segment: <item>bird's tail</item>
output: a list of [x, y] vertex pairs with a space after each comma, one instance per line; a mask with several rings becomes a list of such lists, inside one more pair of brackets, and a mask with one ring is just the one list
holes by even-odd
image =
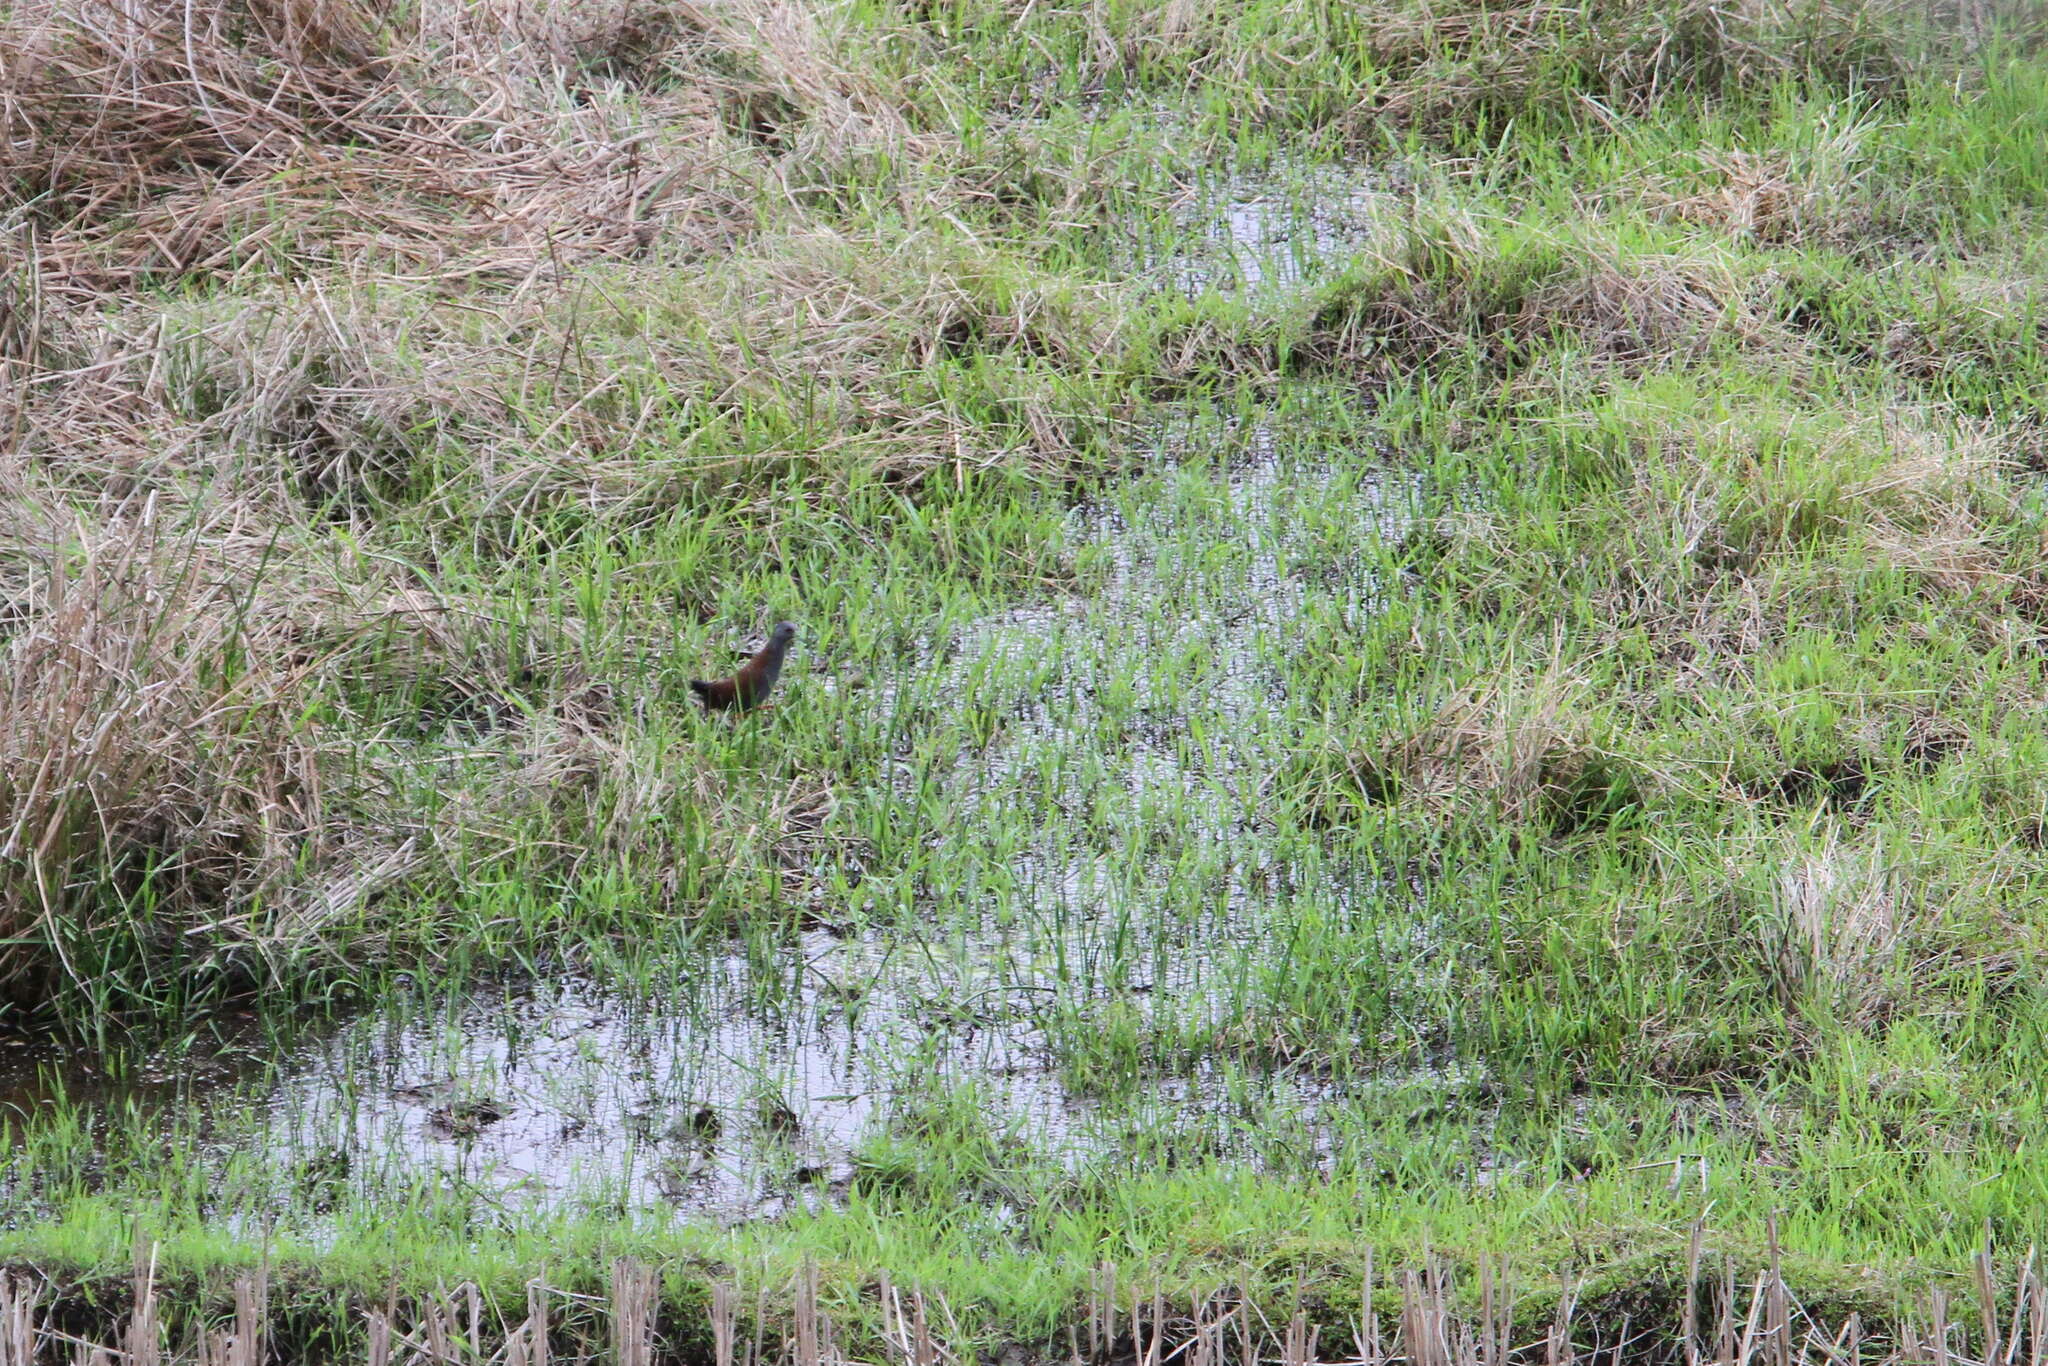
[[712, 690], [712, 684], [702, 680], [690, 679], [688, 683], [689, 688], [701, 699], [708, 700]]

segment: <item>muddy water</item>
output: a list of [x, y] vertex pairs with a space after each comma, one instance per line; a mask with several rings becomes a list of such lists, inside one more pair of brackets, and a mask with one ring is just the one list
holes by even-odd
[[[1366, 870], [1321, 860], [1308, 867], [1251, 834], [1286, 738], [1255, 722], [1285, 701], [1274, 660], [1299, 647], [1309, 600], [1351, 625], [1374, 611], [1381, 591], [1329, 543], [1401, 535], [1415, 491], [1367, 450], [1305, 450], [1271, 428], [1188, 415], [1154, 434], [1161, 456], [1186, 465], [1154, 501], [1107, 501], [1075, 510], [1070, 536], [1085, 594], [999, 613], [931, 644], [910, 700], [884, 683], [859, 695], [879, 713], [911, 703], [988, 706], [1002, 721], [974, 751], [900, 765], [889, 780], [906, 789], [937, 782], [949, 792], [963, 860], [988, 873], [924, 919], [862, 936], [807, 929], [769, 958], [740, 947], [678, 966], [674, 988], [627, 996], [574, 980], [402, 1001], [294, 1051], [255, 1093], [256, 1126], [282, 1172], [329, 1166], [365, 1181], [436, 1174], [500, 1202], [609, 1199], [634, 1208], [661, 1201], [706, 1217], [748, 1220], [835, 1198], [855, 1177], [863, 1146], [940, 1087], [962, 1087], [1004, 1143], [1069, 1167], [1114, 1156], [1132, 1130], [1199, 1129], [1205, 1151], [1249, 1151], [1253, 1139], [1212, 1118], [1231, 1105], [1259, 1124], [1282, 1112], [1309, 1118], [1344, 1098], [1327, 1077], [1271, 1075], [1255, 1095], [1202, 1059], [1118, 1088], [1112, 1102], [1068, 1066], [1075, 1034], [1121, 1019], [1135, 1028], [1228, 1029], [1246, 1009], [1249, 982], [1271, 968], [1286, 903], [1305, 896], [1335, 907], [1405, 894]], [[1368, 227], [1374, 201], [1351, 187], [1305, 196], [1242, 182], [1185, 209], [1195, 250], [1152, 267], [1165, 288], [1283, 288], [1306, 279]], [[1298, 515], [1305, 497], [1346, 480], [1343, 523]], [[1023, 846], [975, 848], [976, 830], [1014, 830], [1018, 802], [1035, 816]], [[16, 1104], [41, 1104], [64, 1084], [16, 1086]], [[70, 1094], [118, 1092], [74, 1077]]]

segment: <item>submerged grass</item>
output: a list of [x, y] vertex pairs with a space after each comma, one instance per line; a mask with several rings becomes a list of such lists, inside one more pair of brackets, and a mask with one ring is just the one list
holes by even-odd
[[[928, 1366], [884, 1279], [946, 1319], [946, 1351], [1161, 1359], [1164, 1309], [1106, 1324], [1104, 1275], [1191, 1311], [1165, 1336], [1202, 1358], [1418, 1351], [1428, 1313], [1555, 1340], [1685, 1360], [1688, 1327], [1787, 1345], [1793, 1297], [1830, 1336], [1857, 1313], [1900, 1361], [1966, 1348], [1931, 1280], [2033, 1238], [2045, 1117], [2027, 1063], [2048, 1019], [2034, 976], [2048, 814], [2042, 639], [2043, 69], [2021, 11], [1657, 3], [1462, 7], [855, 5], [417, 7], [389, 17], [329, 0], [149, 11], [38, 3], [0, 14], [0, 651], [0, 990], [22, 1041], [91, 1046], [98, 1080], [50, 1055], [10, 1086], [0, 1192], [9, 1255], [50, 1275], [64, 1331], [108, 1341], [138, 1282], [184, 1325], [262, 1265], [274, 1343], [359, 1356], [406, 1303], [429, 1334], [478, 1317], [429, 1292], [467, 1282], [509, 1326], [538, 1278], [571, 1296], [575, 1349], [639, 1360], [649, 1295], [675, 1355], [730, 1360], [736, 1310], [801, 1359], [824, 1358], [816, 1322]], [[784, 617], [801, 631], [776, 709], [736, 721], [700, 715], [686, 688]], [[1986, 1324], [2040, 1300], [2038, 1274], [1983, 1264]], [[1217, 1337], [1225, 1285], [1275, 1328], [1263, 1344]], [[1542, 1288], [1477, 1300], [1496, 1257]], [[1444, 1328], [1441, 1359], [1508, 1359]], [[1384, 1337], [1360, 1311], [1377, 1257]]]

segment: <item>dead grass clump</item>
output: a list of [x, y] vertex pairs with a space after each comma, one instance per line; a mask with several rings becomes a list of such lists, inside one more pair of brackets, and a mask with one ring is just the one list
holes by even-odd
[[1944, 978], [1964, 982], [2009, 976], [2016, 964], [2007, 944], [1984, 940], [1970, 925], [1973, 905], [1990, 904], [2007, 875], [1977, 864], [1967, 871], [1968, 896], [1944, 871], [1929, 875], [1939, 846], [1900, 854], [1877, 842], [1852, 843], [1831, 827], [1813, 844], [1806, 835], [1787, 836], [1788, 846], [1776, 864], [1772, 894], [1756, 925], [1761, 954], [1781, 1003], [1817, 1025], [1827, 1021], [1863, 1031], [1879, 1028], [1905, 1010], [1938, 1009]]
[[1750, 305], [1734, 262], [1718, 255], [1670, 256], [1631, 254], [1609, 244], [1568, 240], [1521, 226], [1514, 238], [1490, 238], [1468, 219], [1455, 214], [1411, 225], [1402, 240], [1370, 267], [1334, 284], [1314, 301], [1291, 350], [1298, 362], [1321, 369], [1348, 365], [1408, 372], [1451, 357], [1478, 355], [1494, 368], [1515, 369], [1545, 351], [1564, 348], [1604, 366], [1634, 367], [1700, 358], [1716, 342], [1757, 343], [1768, 334]]
[[1801, 182], [1783, 157], [1733, 150], [1702, 154], [1710, 183], [1683, 192], [1667, 189], [1661, 209], [1669, 217], [1715, 229], [1732, 237], [1774, 246], [1796, 245], [1809, 240], [1823, 204], [1816, 185]]
[[119, 506], [150, 493], [192, 508], [222, 496], [280, 526], [301, 521], [308, 506], [329, 516], [373, 517], [399, 504], [430, 500], [439, 514], [508, 545], [556, 510], [626, 526], [671, 515], [680, 500], [741, 495], [783, 467], [820, 474], [822, 490], [856, 468], [911, 482], [1000, 464], [1062, 474], [1094, 455], [1104, 423], [1115, 420], [1095, 381], [1124, 354], [1115, 313], [1099, 299], [1003, 254], [956, 240], [886, 243], [815, 230], [772, 237], [707, 275], [637, 265], [585, 270], [570, 289], [499, 297], [384, 284], [355, 288], [309, 284], [72, 321], [65, 349], [93, 357], [83, 366], [28, 373], [19, 386], [21, 445], [70, 496]]
[[356, 291], [287, 288], [279, 293], [154, 309], [109, 310], [94, 318], [63, 317], [53, 345], [75, 359], [23, 371], [17, 387], [16, 444], [51, 494], [117, 519], [154, 496], [161, 516], [290, 528], [303, 522], [308, 507], [331, 515], [369, 513], [412, 492], [425, 455], [436, 449], [450, 429], [508, 426], [503, 397], [463, 368], [477, 363], [477, 348], [436, 350], [435, 323], [422, 303], [398, 289]]
[[304, 855], [320, 860], [329, 836], [317, 748], [299, 721], [288, 669], [245, 671], [235, 609], [203, 562], [166, 562], [142, 537], [92, 548], [73, 569], [71, 548], [52, 544], [50, 583], [38, 616], [9, 640], [5, 693], [0, 698], [0, 815], [7, 833], [0, 850], [0, 900], [6, 947], [0, 950], [0, 992], [30, 1001], [49, 989], [52, 972], [67, 967], [67, 945], [102, 938], [113, 920], [173, 940], [181, 931], [237, 921], [269, 891], [281, 890]]
[[14, 54], [0, 69], [10, 155], [0, 173], [38, 212], [46, 263], [57, 287], [89, 296], [188, 275], [225, 276], [253, 266], [296, 273], [384, 257], [415, 267], [529, 270], [550, 236], [563, 252], [633, 250], [652, 151], [598, 107], [563, 108], [501, 65], [475, 65], [484, 43], [448, 44], [438, 76], [406, 60], [404, 41], [367, 8], [344, 0], [137, 8], [81, 0], [47, 0], [9, 10], [0, 45]]
[[453, 647], [434, 604], [402, 593], [356, 590], [286, 567], [291, 555], [270, 536], [221, 522], [199, 533], [174, 531], [147, 500], [128, 518], [67, 528], [46, 510], [60, 503], [17, 477], [3, 506], [10, 552], [0, 562], [14, 617], [0, 683], [0, 999], [32, 1009], [67, 984], [92, 992], [124, 973], [131, 987], [164, 969], [255, 982], [299, 954], [415, 862], [419, 842], [384, 811], [375, 778], [322, 725], [354, 656], [374, 642], [415, 658]]
[[746, 0], [738, 4], [701, 7], [694, 12], [710, 52], [696, 54], [695, 70], [733, 70], [718, 89], [728, 122], [740, 122], [749, 136], [784, 154], [797, 170], [818, 170], [866, 149], [901, 149], [913, 141], [901, 98], [864, 73], [872, 66], [847, 55], [847, 15], [835, 8], [782, 0]]
[[1665, 179], [1649, 191], [1650, 207], [1662, 216], [1696, 224], [1742, 241], [1773, 247], [1850, 246], [1869, 238], [1876, 225], [1865, 182], [1872, 169], [1866, 147], [1883, 126], [1879, 119], [1856, 103], [1833, 106], [1816, 117], [1813, 136], [1795, 146], [1766, 150], [1704, 149], [1695, 175]]
[[[162, 996], [174, 976], [186, 998], [275, 986], [382, 955], [404, 936], [430, 932], [378, 914], [372, 903], [395, 889], [426, 897], [464, 868], [509, 867], [517, 877], [564, 880], [626, 868], [665, 905], [702, 894], [678, 880], [707, 841], [739, 851], [753, 835], [718, 829], [708, 814], [729, 801], [706, 769], [660, 752], [632, 729], [610, 682], [577, 666], [575, 639], [525, 644], [529, 666], [515, 669], [488, 622], [415, 586], [384, 557], [325, 554], [255, 508], [137, 495], [109, 520], [59, 521], [64, 495], [16, 470], [0, 521], [0, 670], [0, 1006], [33, 1012], [79, 994], [114, 1012]], [[470, 722], [426, 714], [452, 697], [468, 702]], [[214, 520], [191, 522], [199, 505], [216, 509]]]
[[1116, 364], [1120, 346], [1113, 316], [1094, 300], [993, 253], [965, 246], [917, 243], [890, 248], [820, 230], [768, 239], [710, 277], [683, 280], [670, 273], [589, 279], [590, 288], [550, 306], [536, 322], [527, 353], [551, 372], [553, 416], [537, 441], [477, 443], [478, 502], [490, 515], [570, 501], [613, 520], [666, 514], [678, 498], [704, 486], [730, 489], [790, 461], [829, 470], [858, 466], [904, 482], [1001, 464], [1063, 472], [1085, 458], [1092, 429], [1105, 418], [1082, 398], [1091, 375]]
[[1643, 779], [1619, 755], [1601, 744], [1586, 706], [1587, 685], [1553, 670], [1538, 677], [1466, 686], [1422, 715], [1394, 723], [1342, 761], [1342, 771], [1367, 799], [1416, 806], [1438, 817], [1471, 810], [1476, 799], [1508, 824], [1534, 823], [1559, 835], [1614, 816], [1640, 802]]
[[1590, 357], [1612, 364], [1641, 365], [1655, 361], [1696, 359], [1719, 337], [1751, 344], [1762, 335], [1758, 321], [1744, 310], [1739, 282], [1731, 263], [1712, 257], [1636, 257], [1587, 260], [1579, 270], [1559, 275], [1525, 295], [1511, 325], [1516, 334], [1530, 343], [1574, 339]]
[[901, 142], [905, 125], [891, 102], [835, 52], [843, 34], [801, 4], [754, 0], [715, 8], [530, 0], [478, 6], [437, 0], [389, 14], [353, 0], [214, 0], [193, 6], [129, 6], [105, 0], [35, 0], [0, 11], [0, 182], [32, 214], [49, 287], [85, 298], [176, 277], [231, 275], [250, 268], [293, 275], [358, 269], [366, 258], [441, 275], [528, 274], [577, 258], [638, 255], [662, 237], [699, 247], [727, 240], [750, 227], [747, 138], [730, 133], [733, 109], [779, 100], [784, 143], [811, 156]]
[[1387, 73], [1385, 86], [1360, 112], [1441, 135], [1546, 114], [1582, 119], [1587, 114], [1641, 113], [1670, 95], [1714, 95], [1790, 78], [1815, 80], [1880, 96], [1894, 93], [1938, 55], [1955, 53], [1962, 16], [1905, 0], [1854, 0], [1848, 4], [1815, 6], [1792, 0], [1653, 0], [1529, 0], [1508, 6], [1463, 0], [1449, 5], [1407, 3], [1388, 7], [1365, 32], [1377, 70]]
[[1792, 1005], [1807, 997], [1856, 1026], [1869, 1026], [1882, 999], [1881, 974], [1890, 963], [1904, 926], [1896, 871], [1886, 867], [1879, 849], [1846, 849], [1832, 832], [1818, 850], [1793, 855], [1778, 873], [1779, 949], [1773, 960], [1776, 981]]
[[[1676, 635], [1689, 633], [1684, 617], [1694, 572], [1751, 574], [1773, 556], [1803, 556], [1825, 544], [1860, 545], [1869, 559], [1909, 569], [1945, 593], [1993, 589], [2005, 579], [2000, 533], [2015, 512], [2015, 493], [2002, 473], [2001, 434], [1993, 427], [1922, 406], [1893, 405], [1872, 411], [1791, 403], [1775, 391], [1730, 394], [1683, 375], [1653, 376], [1618, 392], [1596, 408], [1563, 418], [1557, 459], [1576, 459], [1600, 481], [1594, 495], [1620, 493], [1630, 526], [1660, 529], [1634, 541], [1628, 559], [1670, 609], [1661, 627]], [[1641, 555], [1653, 543], [1669, 551], [1661, 567]]]
[[[474, 429], [479, 419], [502, 425], [505, 410], [491, 389], [475, 390], [474, 354], [449, 348], [424, 303], [391, 289], [355, 292], [289, 288], [272, 298], [227, 300], [223, 306], [161, 313], [148, 333], [135, 334], [143, 319], [131, 317], [102, 334], [108, 361], [100, 405], [147, 417], [171, 465], [189, 470], [234, 467], [244, 498], [259, 481], [290, 492], [313, 509], [365, 512], [402, 497], [416, 478], [418, 458], [451, 429]], [[42, 432], [52, 444], [76, 435], [54, 420]], [[281, 503], [275, 513], [290, 521], [295, 510]]]
[[1864, 542], [1873, 558], [1916, 575], [1935, 589], [1952, 594], [1980, 591], [1998, 596], [2013, 580], [1998, 531], [2017, 512], [2019, 493], [2008, 479], [2003, 434], [1986, 423], [1947, 418], [1924, 410], [1894, 410], [1871, 422], [1893, 453], [1892, 458], [1875, 476], [1852, 487], [1849, 496], [1865, 509]]
[[1413, 206], [1399, 230], [1357, 267], [1313, 296], [1289, 349], [1294, 363], [1316, 369], [1360, 364], [1369, 369], [1419, 367], [1473, 348], [1492, 349], [1493, 341], [1480, 335], [1486, 303], [1484, 282], [1498, 269], [1504, 253], [1463, 206], [1453, 203]]

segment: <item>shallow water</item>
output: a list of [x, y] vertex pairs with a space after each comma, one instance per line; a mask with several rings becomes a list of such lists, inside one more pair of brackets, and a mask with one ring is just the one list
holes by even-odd
[[[965, 874], [919, 915], [859, 934], [821, 926], [790, 933], [776, 952], [738, 945], [674, 964], [670, 989], [628, 994], [575, 978], [394, 1002], [297, 1048], [269, 1070], [256, 1047], [224, 1049], [208, 1078], [243, 1077], [237, 1117], [282, 1174], [325, 1169], [362, 1182], [434, 1172], [499, 1202], [600, 1199], [641, 1208], [655, 1201], [726, 1221], [773, 1216], [844, 1192], [867, 1144], [940, 1091], [961, 1086], [1002, 1141], [1069, 1167], [1115, 1158], [1132, 1133], [1182, 1135], [1203, 1151], [1250, 1159], [1278, 1114], [1315, 1134], [1320, 1114], [1362, 1088], [1430, 1082], [1400, 1070], [1339, 1083], [1312, 1068], [1247, 1078], [1203, 1057], [1157, 1068], [1107, 1099], [1070, 1065], [1089, 1031], [1117, 1021], [1137, 1030], [1249, 1030], [1259, 975], [1275, 971], [1296, 908], [1389, 904], [1393, 954], [1427, 971], [1427, 927], [1399, 915], [1410, 890], [1370, 869], [1261, 837], [1266, 784], [1286, 758], [1286, 736], [1256, 722], [1289, 704], [1276, 660], [1315, 643], [1303, 618], [1313, 598], [1321, 628], [1359, 625], [1383, 593], [1344, 545], [1403, 535], [1416, 489], [1370, 449], [1329, 448], [1259, 423], [1187, 413], [1153, 433], [1161, 477], [1071, 514], [1070, 543], [1083, 594], [1004, 610], [929, 642], [926, 661], [857, 695], [878, 719], [907, 708], [983, 708], [993, 719], [986, 738], [951, 754], [902, 755], [887, 780], [906, 793], [938, 785], [949, 804], [950, 857]], [[1192, 251], [1153, 266], [1178, 288], [1247, 290], [1298, 285], [1367, 231], [1374, 197], [1334, 183], [1327, 197], [1239, 180], [1183, 209]], [[185, 1103], [194, 1093], [185, 1065], [152, 1079], [147, 1065], [111, 1082], [46, 1059], [0, 1091], [15, 1106]], [[1033, 817], [1024, 843], [1012, 842], [1020, 803]]]
[[1253, 297], [1287, 291], [1323, 278], [1352, 252], [1365, 248], [1400, 197], [1397, 191], [1344, 168], [1298, 165], [1283, 161], [1257, 174], [1233, 174], [1192, 186], [1172, 207], [1171, 223], [1183, 236], [1176, 249], [1162, 259], [1138, 262], [1140, 268], [1161, 275], [1169, 286], [1191, 297], [1209, 290]]
[[[989, 854], [990, 876], [926, 918], [863, 936], [804, 929], [773, 962], [752, 961], [744, 948], [681, 966], [673, 999], [624, 997], [578, 981], [456, 1001], [399, 1020], [363, 1019], [297, 1058], [266, 1104], [274, 1147], [304, 1154], [341, 1148], [451, 1171], [470, 1186], [502, 1196], [606, 1193], [635, 1206], [657, 1199], [726, 1220], [769, 1216], [845, 1189], [863, 1143], [942, 1085], [970, 1083], [989, 1127], [1042, 1160], [1074, 1166], [1112, 1154], [1133, 1125], [1201, 1130], [1207, 1151], [1244, 1150], [1254, 1139], [1202, 1119], [1227, 1086], [1221, 1073], [1198, 1062], [1119, 1094], [1112, 1109], [1062, 1073], [1059, 1035], [1096, 1004], [1216, 1026], [1246, 998], [1230, 986], [1266, 968], [1276, 916], [1294, 899], [1405, 898], [1407, 891], [1345, 864], [1295, 868], [1244, 833], [1267, 764], [1247, 715], [1272, 703], [1271, 652], [1289, 648], [1306, 588], [1285, 566], [1300, 552], [1284, 512], [1291, 490], [1317, 487], [1330, 467], [1283, 460], [1257, 430], [1228, 435], [1240, 457], [1207, 497], [1143, 510], [1087, 506], [1074, 512], [1077, 553], [1101, 549], [1086, 601], [1021, 607], [976, 622], [934, 650], [943, 662], [905, 671], [943, 699], [998, 697], [1007, 719], [994, 743], [954, 757], [938, 775], [906, 763], [898, 781], [950, 785], [967, 861], [977, 829], [1009, 829], [996, 809], [1036, 792], [1044, 818], [1025, 848]], [[1218, 521], [1245, 527], [1243, 597], [1202, 619], [1148, 616], [1137, 609], [1192, 571], [1181, 557]], [[1197, 651], [1209, 665], [1192, 685], [1140, 675], [1132, 703], [1144, 724], [1120, 725], [1092, 684], [1132, 649], [1150, 659]], [[1322, 1075], [1271, 1077], [1257, 1123], [1279, 1108], [1306, 1117], [1341, 1094]], [[1359, 534], [1399, 534], [1407, 486], [1374, 480], [1358, 504]], [[1182, 874], [1188, 868], [1228, 868], [1191, 916]], [[1137, 862], [1117, 858], [1118, 847], [1170, 828], [1170, 851]], [[885, 685], [863, 691], [863, 704], [885, 711], [902, 701]], [[1372, 611], [1374, 586], [1356, 583], [1344, 611]], [[1188, 717], [1202, 718], [1207, 738], [1190, 742]]]

